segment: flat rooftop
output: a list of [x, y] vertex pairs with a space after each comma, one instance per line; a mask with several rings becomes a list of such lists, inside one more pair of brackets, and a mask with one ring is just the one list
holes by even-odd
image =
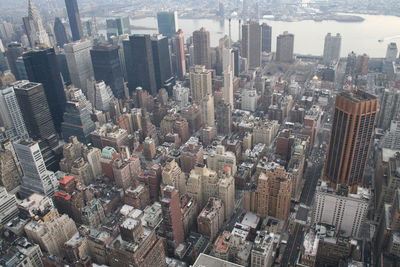
[[201, 253], [196, 260], [193, 266], [194, 267], [212, 267], [242, 267], [242, 265], [240, 265], [233, 263], [208, 255]]

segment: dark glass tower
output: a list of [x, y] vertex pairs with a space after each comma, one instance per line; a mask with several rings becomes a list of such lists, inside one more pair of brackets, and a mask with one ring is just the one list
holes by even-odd
[[7, 49], [6, 56], [7, 54], [8, 63], [12, 73], [13, 73], [17, 80], [21, 80], [22, 79], [19, 74], [18, 71], [16, 62], [18, 58], [19, 57], [23, 54], [24, 50], [24, 49], [21, 44], [16, 42], [11, 42], [13, 43], [8, 44]]
[[83, 36], [83, 32], [80, 18], [79, 9], [78, 7], [77, 0], [65, 0], [66, 7], [72, 35], [73, 42], [74, 41], [80, 40]]
[[53, 170], [57, 168], [58, 163], [55, 151], [58, 145], [58, 138], [54, 126], [53, 120], [49, 110], [47, 99], [42, 84], [28, 81], [19, 81], [13, 84], [18, 103], [29, 135], [33, 140], [38, 141], [47, 167]]
[[96, 46], [90, 51], [93, 67], [95, 79], [98, 81], [103, 80], [106, 84], [110, 86], [112, 90], [115, 97], [120, 98], [124, 98], [124, 82], [119, 55], [119, 50], [118, 46], [107, 44], [109, 45], [102, 45]]
[[272, 27], [265, 23], [264, 23], [261, 25], [262, 29], [262, 51], [270, 53], [271, 52], [272, 36]]
[[170, 55], [169, 51], [168, 38], [161, 35], [154, 35], [151, 40], [152, 44], [152, 49], [154, 66], [157, 89], [158, 90], [164, 87], [164, 83], [172, 77], [171, 64]]
[[152, 48], [151, 40], [150, 35], [144, 35], [137, 34], [129, 36], [129, 40], [123, 41], [124, 47], [124, 53], [126, 60], [126, 67], [128, 79], [128, 85], [130, 93], [134, 91], [137, 87], [141, 87], [145, 90], [147, 90], [150, 94], [155, 95], [157, 94], [157, 89], [153, 59]]
[[42, 83], [53, 120], [57, 132], [61, 132], [61, 123], [63, 119], [65, 104], [65, 93], [57, 60], [53, 47], [40, 50], [34, 50], [23, 54], [23, 57], [28, 79], [33, 82]]
[[54, 27], [54, 33], [56, 38], [57, 44], [59, 47], [63, 47], [64, 45], [64, 44], [68, 43], [68, 39], [64, 25], [58, 17], [55, 18]]
[[86, 144], [90, 142], [90, 133], [96, 129], [95, 125], [91, 118], [90, 112], [87, 108], [86, 102], [80, 101], [68, 101], [66, 104], [66, 110], [64, 114], [64, 121], [62, 124], [62, 136], [65, 142], [69, 142], [70, 136], [76, 136], [79, 141]]

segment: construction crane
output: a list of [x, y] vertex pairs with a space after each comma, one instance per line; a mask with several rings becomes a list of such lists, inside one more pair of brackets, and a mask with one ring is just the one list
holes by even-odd
[[381, 43], [383, 42], [391, 40], [400, 38], [400, 35], [396, 35], [394, 36], [386, 37], [382, 39], [380, 39], [377, 41]]

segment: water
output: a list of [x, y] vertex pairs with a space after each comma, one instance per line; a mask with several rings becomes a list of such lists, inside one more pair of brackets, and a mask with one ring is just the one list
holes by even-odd
[[[310, 21], [288, 22], [268, 20], [261, 20], [261, 22], [266, 22], [272, 26], [273, 30], [273, 37], [272, 48], [275, 52], [276, 40], [276, 36], [285, 31], [295, 34], [295, 53], [317, 55], [322, 55], [323, 51], [324, 37], [329, 32], [334, 34], [341, 33], [342, 37], [342, 46], [341, 55], [346, 57], [349, 52], [353, 51], [359, 54], [366, 53], [371, 57], [384, 57], [386, 53], [387, 44], [391, 42], [397, 42], [400, 48], [400, 38], [392, 40], [386, 40], [381, 43], [377, 41], [386, 37], [395, 36], [400, 34], [400, 17], [377, 15], [360, 15], [366, 19], [358, 23], [348, 23], [332, 21], [324, 21], [320, 22]], [[210, 19], [179, 19], [179, 27], [182, 28], [187, 38], [191, 35], [193, 31], [203, 27], [210, 31], [211, 41], [211, 46], [217, 46], [219, 39], [229, 32], [229, 24], [227, 20], [221, 21]], [[136, 19], [131, 20], [132, 25], [157, 28], [157, 23], [156, 18], [151, 17]], [[232, 20], [232, 40], [238, 40], [238, 20]], [[134, 33], [155, 33], [158, 31], [152, 30], [135, 30]]]

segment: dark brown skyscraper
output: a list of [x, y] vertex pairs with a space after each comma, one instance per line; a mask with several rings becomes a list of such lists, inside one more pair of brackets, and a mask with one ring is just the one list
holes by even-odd
[[201, 28], [201, 29], [193, 32], [194, 57], [194, 64], [197, 65], [203, 65], [207, 68], [205, 69], [210, 69], [211, 67], [210, 50], [210, 33], [205, 28]]
[[77, 0], [65, 0], [66, 7], [71, 30], [72, 34], [72, 38], [74, 42], [83, 38], [83, 33], [81, 21], [79, 11]]
[[378, 110], [378, 101], [376, 97], [361, 90], [352, 92], [343, 92], [337, 95], [329, 147], [324, 174], [325, 178], [335, 184], [346, 184], [351, 186], [355, 186], [363, 184], [363, 176], [368, 154], [371, 144], [375, 121]]

